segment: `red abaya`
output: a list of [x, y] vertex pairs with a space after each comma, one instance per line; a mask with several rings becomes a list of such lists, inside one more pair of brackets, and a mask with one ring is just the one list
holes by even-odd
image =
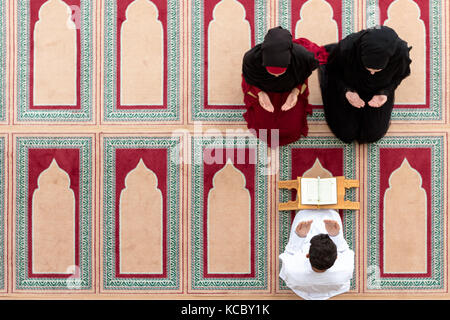
[[[300, 91], [296, 105], [292, 108], [286, 111], [281, 110], [282, 105], [285, 103], [290, 91], [281, 93], [273, 92], [266, 92], [268, 95], [274, 108], [274, 112], [267, 111], [259, 104], [259, 100], [257, 95], [260, 89], [247, 83], [243, 76], [242, 83], [242, 89], [244, 93], [244, 101], [247, 111], [242, 115], [246, 121], [248, 129], [260, 139], [264, 141], [271, 147], [282, 146], [296, 141], [303, 136], [307, 136], [308, 132], [307, 115], [312, 113], [312, 107], [308, 102], [309, 90], [307, 84], [307, 80], [302, 84], [297, 87]], [[304, 38], [294, 39], [293, 42], [301, 45], [309, 51], [314, 53], [316, 58], [320, 64], [325, 64], [327, 59], [328, 55], [324, 48], [317, 45]]]

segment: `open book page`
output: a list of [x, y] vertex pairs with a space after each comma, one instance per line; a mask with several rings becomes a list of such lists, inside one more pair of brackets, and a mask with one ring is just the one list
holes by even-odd
[[301, 203], [304, 204], [317, 204], [319, 199], [318, 200], [319, 195], [318, 184], [318, 179], [314, 178], [302, 178], [301, 181]]
[[337, 187], [336, 178], [328, 178], [326, 179], [319, 179], [318, 196], [318, 204], [337, 204]]
[[301, 178], [301, 203], [307, 205], [318, 205], [337, 204], [337, 187], [336, 178], [327, 178], [323, 179], [319, 178]]

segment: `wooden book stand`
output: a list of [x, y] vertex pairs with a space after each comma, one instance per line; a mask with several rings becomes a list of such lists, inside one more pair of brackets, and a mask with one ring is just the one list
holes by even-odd
[[305, 205], [301, 204], [301, 178], [303, 177], [298, 177], [297, 180], [279, 181], [278, 185], [279, 189], [297, 189], [297, 199], [294, 201], [289, 201], [285, 203], [279, 203], [279, 211], [289, 210], [310, 209], [344, 209], [359, 210], [360, 208], [359, 202], [355, 202], [347, 200], [344, 200], [345, 194], [345, 189], [359, 187], [359, 180], [348, 180], [343, 176], [336, 177], [337, 187], [337, 204], [327, 205]]

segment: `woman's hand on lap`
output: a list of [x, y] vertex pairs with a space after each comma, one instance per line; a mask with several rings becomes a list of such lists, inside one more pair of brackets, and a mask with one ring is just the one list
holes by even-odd
[[387, 100], [387, 96], [385, 95], [376, 95], [368, 102], [369, 106], [376, 108], [378, 108], [382, 106]]
[[281, 108], [282, 111], [287, 111], [291, 109], [296, 105], [298, 100], [298, 96], [299, 90], [296, 88], [294, 88], [288, 96], [286, 100], [286, 101]]
[[274, 112], [274, 108], [267, 93], [263, 91], [258, 92], [258, 96], [259, 102], [262, 108], [269, 112]]
[[348, 101], [353, 107], [360, 108], [364, 107], [365, 103], [359, 96], [358, 93], [350, 91], [347, 91], [345, 95]]

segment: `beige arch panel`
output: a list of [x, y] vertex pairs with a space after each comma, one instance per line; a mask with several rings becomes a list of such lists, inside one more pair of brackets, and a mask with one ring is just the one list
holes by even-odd
[[241, 87], [242, 63], [243, 55], [251, 48], [251, 31], [249, 22], [245, 18], [245, 8], [237, 0], [221, 0], [215, 7], [213, 13], [213, 19], [210, 23], [208, 29], [208, 105], [243, 105], [243, 95]]
[[398, 33], [399, 37], [406, 41], [408, 45], [413, 47], [410, 52], [410, 57], [412, 61], [411, 66], [411, 72], [410, 76], [403, 80], [397, 89], [395, 94], [396, 98], [396, 104], [426, 104], [426, 98], [426, 29], [424, 23], [420, 18], [420, 7], [414, 1], [408, 0], [396, 0], [388, 7], [388, 19], [383, 24], [392, 28]]
[[32, 267], [33, 273], [73, 273], [75, 262], [75, 196], [73, 190], [70, 189], [70, 178], [68, 174], [59, 167], [55, 159], [53, 159], [49, 167], [41, 173], [38, 179], [38, 187], [33, 194], [32, 201]]
[[121, 273], [163, 273], [163, 242], [162, 238], [163, 234], [163, 199], [161, 191], [157, 187], [158, 183], [156, 175], [149, 169], [145, 165], [141, 158], [136, 168], [129, 172], [125, 179], [125, 189], [121, 192], [120, 201], [120, 267]]
[[324, 168], [319, 159], [317, 157], [313, 165], [313, 166], [303, 173], [302, 177], [309, 178], [318, 178], [316, 177], [325, 178], [332, 178], [333, 176], [331, 172]]
[[121, 27], [121, 58], [120, 97], [121, 105], [163, 105], [164, 83], [164, 36], [162, 23], [158, 19], [158, 9], [150, 0], [135, 0], [130, 4], [126, 10], [126, 18]]
[[208, 255], [208, 273], [249, 273], [251, 270], [251, 244], [250, 240], [251, 234], [251, 201], [249, 192], [245, 187], [245, 176], [228, 160], [224, 167], [215, 174], [213, 178], [213, 186], [208, 195], [207, 233]]
[[33, 101], [34, 105], [77, 105], [77, 38], [75, 25], [71, 20], [71, 11], [68, 5], [64, 2], [60, 0], [49, 0], [42, 5], [39, 11], [39, 18], [34, 27], [34, 40]]
[[425, 273], [427, 269], [427, 197], [426, 192], [422, 187], [422, 179], [419, 172], [412, 168], [406, 158], [405, 158], [400, 167], [393, 171], [389, 179], [389, 186], [384, 195], [384, 273]]
[[[295, 38], [304, 37], [318, 45], [322, 45], [337, 42], [339, 37], [337, 22], [333, 18], [333, 8], [325, 0], [308, 0], [302, 7], [300, 11], [300, 20], [296, 22], [295, 33]], [[316, 69], [309, 78], [308, 82], [310, 93], [309, 98], [309, 103], [313, 105], [322, 105], [322, 101], [318, 77], [318, 72]]]

